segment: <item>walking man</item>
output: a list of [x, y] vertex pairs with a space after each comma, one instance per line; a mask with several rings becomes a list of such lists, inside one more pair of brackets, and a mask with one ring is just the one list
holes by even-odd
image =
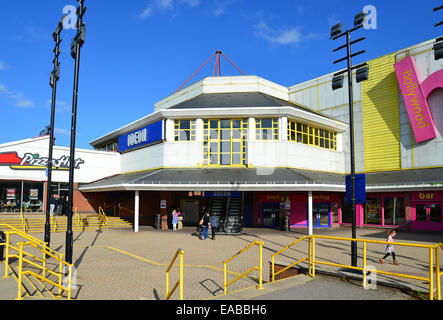
[[209, 223], [211, 227], [212, 235], [212, 240], [215, 240], [215, 235], [218, 228], [219, 217], [214, 214], [216, 213], [212, 213], [212, 214], [209, 219]]
[[54, 215], [54, 213], [56, 205], [56, 200], [54, 196], [55, 195], [51, 195], [50, 200], [50, 214], [53, 215]]
[[202, 218], [200, 222], [200, 227], [201, 225], [202, 231], [201, 240], [206, 240], [208, 236], [208, 229], [210, 225], [209, 218], [209, 213], [210, 212], [206, 211]]

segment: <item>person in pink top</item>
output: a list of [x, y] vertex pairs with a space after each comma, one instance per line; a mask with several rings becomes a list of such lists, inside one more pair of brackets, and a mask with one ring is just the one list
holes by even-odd
[[393, 264], [395, 265], [399, 265], [399, 264], [396, 260], [396, 258], [393, 244], [392, 244], [395, 236], [397, 231], [390, 229], [386, 232], [388, 233], [388, 237], [386, 241], [389, 242], [385, 250], [385, 256], [381, 259], [379, 260], [382, 265], [384, 263], [384, 259], [390, 255], [392, 255], [393, 259]]

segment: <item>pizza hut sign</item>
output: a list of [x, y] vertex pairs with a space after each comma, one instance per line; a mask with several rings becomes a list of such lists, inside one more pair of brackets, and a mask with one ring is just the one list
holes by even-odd
[[[49, 162], [49, 158], [44, 157], [40, 157], [40, 154], [25, 153], [21, 159], [16, 152], [10, 152], [8, 153], [0, 153], [0, 166], [8, 166], [12, 169], [17, 170], [46, 170]], [[70, 156], [63, 156], [59, 158], [52, 160], [53, 170], [69, 170], [70, 160]], [[74, 169], [80, 169], [80, 165], [84, 164], [86, 162], [80, 158], [74, 161]]]

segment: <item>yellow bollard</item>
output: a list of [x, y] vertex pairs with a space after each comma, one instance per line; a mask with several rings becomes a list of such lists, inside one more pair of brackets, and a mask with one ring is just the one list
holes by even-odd
[[226, 263], [224, 263], [224, 295], [228, 294], [227, 293], [226, 284], [226, 275], [227, 271], [226, 268], [227, 270], [226, 265]]
[[8, 231], [6, 234], [5, 252], [5, 273], [3, 278], [9, 278], [9, 274], [8, 270], [9, 264], [9, 243], [10, 235]]
[[439, 245], [436, 245], [436, 254], [435, 252], [436, 258], [436, 270], [437, 288], [437, 300], [441, 300], [441, 281], [440, 268], [439, 249]]
[[271, 257], [272, 261], [272, 282], [276, 281], [275, 280], [275, 273], [274, 260], [274, 256]]
[[264, 289], [262, 283], [262, 271], [263, 267], [262, 256], [262, 252], [263, 242], [259, 242], [259, 260], [260, 258], [259, 265], [259, 285], [257, 289], [261, 290]]
[[429, 274], [429, 300], [433, 300], [434, 293], [433, 292], [433, 254], [433, 249], [431, 248], [429, 248], [429, 267], [430, 265]]
[[315, 239], [313, 236], [312, 241], [312, 276], [315, 280]]
[[366, 273], [367, 273], [366, 269], [367, 263], [366, 258], [367, 260], [367, 255], [366, 242], [363, 242], [363, 285], [365, 289], [367, 284], [366, 279]]
[[183, 274], [183, 256], [184, 252], [182, 250], [180, 253], [180, 274], [179, 278], [180, 284], [180, 300], [183, 300], [183, 279], [184, 281]]
[[23, 259], [23, 243], [19, 243], [19, 260], [18, 279], [18, 291], [16, 300], [23, 300], [22, 293], [22, 277]]

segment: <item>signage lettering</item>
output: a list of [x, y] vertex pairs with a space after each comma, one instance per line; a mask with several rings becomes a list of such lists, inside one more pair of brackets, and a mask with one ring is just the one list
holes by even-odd
[[413, 192], [412, 199], [414, 201], [442, 201], [442, 192], [437, 192], [435, 191], [431, 192], [427, 192], [422, 191], [418, 192]]
[[[42, 157], [38, 154], [26, 153], [21, 159], [16, 152], [9, 152], [0, 154], [0, 166], [8, 166], [12, 169], [17, 170], [45, 170], [48, 166], [49, 162], [49, 158]], [[70, 156], [63, 156], [58, 159], [53, 159], [52, 161], [53, 169], [58, 170], [69, 170], [70, 160]], [[80, 165], [84, 164], [86, 162], [80, 158], [74, 161], [74, 169], [80, 169]]]
[[163, 141], [163, 122], [164, 121], [160, 120], [145, 127], [121, 136], [119, 137], [118, 142], [118, 148], [119, 152], [123, 152], [139, 147]]
[[394, 64], [397, 77], [403, 96], [405, 104], [414, 134], [415, 139], [418, 143], [432, 139], [436, 137], [435, 127], [432, 118], [426, 98], [423, 92], [419, 75], [413, 57], [408, 57]]

